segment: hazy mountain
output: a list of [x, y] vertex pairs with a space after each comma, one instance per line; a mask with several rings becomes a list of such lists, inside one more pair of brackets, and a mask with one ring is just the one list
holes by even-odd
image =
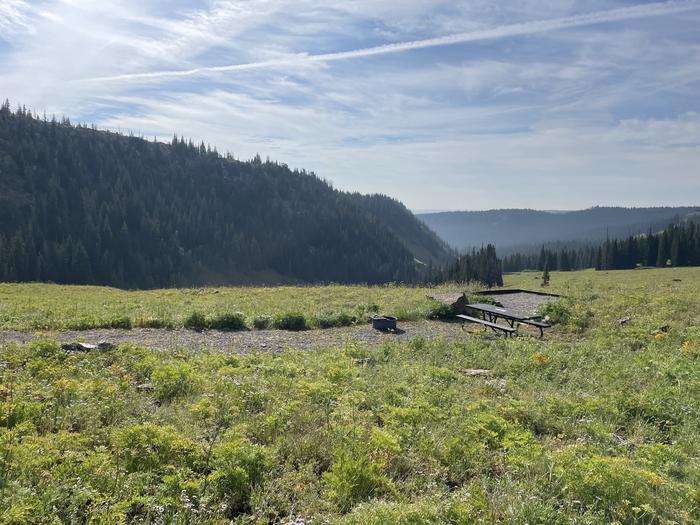
[[447, 246], [400, 203], [384, 196], [364, 196], [337, 191], [313, 174], [289, 170], [286, 165], [263, 161], [258, 157], [246, 163], [221, 155], [202, 144], [198, 146], [176, 138], [169, 145], [61, 122], [38, 120], [26, 111], [11, 112], [8, 104], [0, 107], [0, 281], [47, 280], [66, 283], [97, 283], [128, 287], [146, 287], [211, 283], [345, 282], [380, 282], [415, 279], [423, 266], [415, 260], [441, 262], [450, 256]]
[[501, 255], [511, 251], [516, 247], [521, 250], [528, 246], [558, 241], [600, 241], [607, 237], [618, 238], [647, 232], [650, 228], [655, 231], [663, 229], [669, 224], [698, 211], [699, 207], [661, 207], [643, 208], [596, 207], [578, 211], [541, 211], [525, 209], [506, 209], [500, 210], [447, 212], [416, 215], [422, 221], [453, 247], [460, 250], [492, 243], [496, 245]]

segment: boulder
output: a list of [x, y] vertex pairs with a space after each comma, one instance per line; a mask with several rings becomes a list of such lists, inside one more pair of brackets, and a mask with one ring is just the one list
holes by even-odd
[[464, 293], [456, 293], [446, 293], [427, 295], [425, 296], [429, 299], [437, 301], [449, 306], [452, 308], [453, 313], [458, 314], [464, 314], [468, 312], [466, 307], [468, 303], [467, 299]]
[[98, 347], [95, 345], [86, 343], [76, 342], [71, 343], [66, 343], [62, 345], [62, 349], [72, 352], [85, 352], [96, 349]]
[[116, 345], [112, 343], [104, 341], [100, 341], [97, 345], [93, 344], [78, 342], [66, 343], [62, 344], [62, 348], [67, 351], [72, 352], [86, 352], [94, 350], [109, 351], [115, 349]]
[[465, 376], [469, 377], [486, 376], [490, 376], [491, 374], [491, 370], [485, 369], [464, 369], [466, 370], [462, 370], [462, 372]]

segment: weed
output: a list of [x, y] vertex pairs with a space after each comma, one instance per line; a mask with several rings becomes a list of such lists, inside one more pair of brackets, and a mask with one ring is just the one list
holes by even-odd
[[275, 317], [274, 322], [274, 327], [277, 329], [293, 331], [302, 331], [308, 328], [305, 316], [300, 313], [287, 313]]
[[245, 316], [242, 312], [237, 312], [233, 313], [225, 313], [215, 316], [208, 320], [207, 327], [213, 329], [229, 331], [236, 331], [247, 330], [248, 328]]

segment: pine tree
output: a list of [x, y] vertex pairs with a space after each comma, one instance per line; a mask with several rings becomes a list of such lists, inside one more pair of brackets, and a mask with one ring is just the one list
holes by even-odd
[[545, 264], [542, 276], [542, 281], [541, 286], [544, 287], [548, 286], [550, 282], [550, 275], [549, 268], [548, 264]]

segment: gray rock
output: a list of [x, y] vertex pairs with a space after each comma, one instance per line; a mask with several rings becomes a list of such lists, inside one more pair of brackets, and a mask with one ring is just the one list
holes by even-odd
[[66, 343], [62, 345], [62, 349], [72, 352], [85, 352], [96, 349], [98, 347], [95, 345], [86, 343], [76, 342], [71, 343]]
[[453, 312], [456, 314], [462, 314], [466, 313], [466, 307], [468, 303], [464, 293], [443, 293], [441, 294], [426, 295], [427, 298], [433, 300], [440, 302], [451, 307]]

